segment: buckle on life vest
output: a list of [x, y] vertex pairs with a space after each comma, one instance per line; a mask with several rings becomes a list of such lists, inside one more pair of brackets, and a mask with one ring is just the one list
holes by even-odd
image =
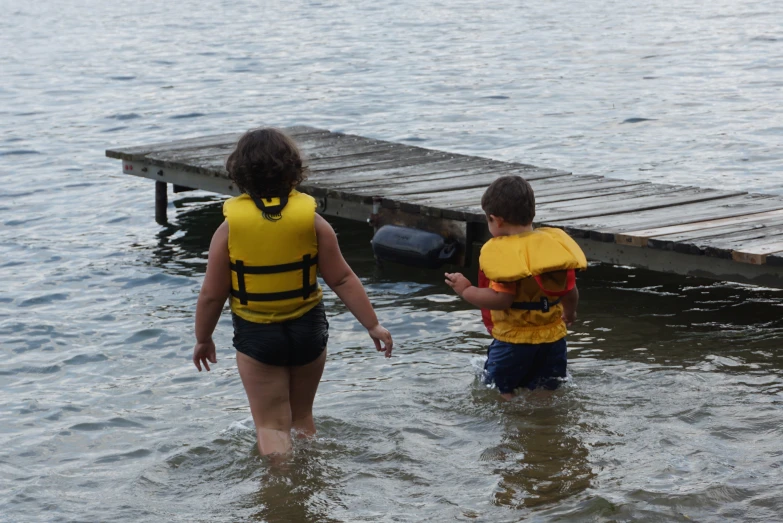
[[282, 211], [288, 203], [288, 195], [275, 198], [260, 198], [250, 195], [257, 208], [261, 211], [264, 218], [271, 221], [279, 221], [282, 217]]
[[[230, 294], [238, 299], [242, 305], [247, 305], [249, 301], [277, 301], [301, 297], [306, 300], [309, 296], [317, 290], [318, 286], [317, 282], [310, 284], [310, 267], [317, 265], [318, 255], [305, 254], [301, 261], [285, 264], [262, 266], [246, 266], [242, 260], [230, 263], [230, 269], [237, 274], [238, 289], [230, 288]], [[264, 274], [266, 275], [302, 270], [302, 286], [297, 289], [272, 293], [248, 293], [246, 289], [245, 274]]]
[[514, 309], [523, 310], [538, 310], [544, 312], [549, 312], [550, 308], [560, 303], [560, 298], [559, 298], [551, 303], [548, 298], [544, 296], [537, 302], [513, 302], [510, 308]]

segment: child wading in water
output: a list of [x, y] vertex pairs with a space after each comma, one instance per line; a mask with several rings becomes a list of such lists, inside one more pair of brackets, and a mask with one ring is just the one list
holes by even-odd
[[367, 330], [377, 349], [390, 358], [393, 344], [391, 334], [380, 325], [362, 284], [342, 256], [334, 230], [316, 211], [316, 202], [311, 196], [298, 192], [295, 187], [305, 179], [306, 172], [298, 148], [292, 139], [276, 129], [260, 129], [246, 132], [226, 161], [226, 168], [230, 177], [243, 194], [226, 201], [223, 208], [225, 220], [216, 230], [210, 244], [207, 269], [197, 304], [193, 361], [198, 370], [216, 362], [216, 350], [212, 335], [226, 300], [230, 296], [238, 370], [248, 398], [257, 433], [258, 448], [262, 455], [290, 453], [292, 447], [291, 430], [301, 437], [312, 437], [316, 431], [312, 414], [312, 406], [325, 364], [328, 324], [316, 274], [319, 269], [322, 278]]
[[528, 182], [519, 176], [505, 176], [494, 181], [482, 196], [481, 205], [487, 216], [488, 228], [493, 237], [482, 248], [480, 256], [479, 287], [472, 286], [470, 281], [460, 273], [446, 273], [446, 282], [465, 300], [481, 309], [484, 322], [493, 340], [489, 346], [485, 369], [486, 380], [496, 385], [504, 399], [511, 399], [515, 389], [522, 387], [555, 389], [566, 375], [566, 327], [575, 321], [578, 297], [574, 270], [586, 268], [586, 259], [580, 248], [564, 231], [554, 228], [532, 228], [535, 212], [534, 192]]

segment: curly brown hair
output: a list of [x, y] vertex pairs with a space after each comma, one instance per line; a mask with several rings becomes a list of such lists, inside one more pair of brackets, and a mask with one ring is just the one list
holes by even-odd
[[308, 170], [303, 161], [299, 149], [294, 140], [278, 129], [270, 128], [261, 128], [248, 131], [239, 140], [234, 150], [226, 159], [226, 169], [230, 178], [242, 192], [257, 198], [270, 198], [286, 196], [289, 192], [306, 179]]
[[481, 198], [481, 207], [488, 216], [493, 215], [499, 217], [512, 224], [519, 225], [528, 225], [532, 223], [535, 216], [535, 198], [533, 189], [525, 179], [519, 176], [503, 176], [492, 182]]

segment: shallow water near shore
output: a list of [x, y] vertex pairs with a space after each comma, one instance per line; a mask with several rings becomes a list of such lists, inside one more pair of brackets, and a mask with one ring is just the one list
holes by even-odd
[[230, 317], [224, 313], [216, 334], [219, 362], [210, 373], [198, 373], [190, 362], [193, 314], [211, 233], [221, 220], [221, 197], [199, 192], [171, 196], [168, 226], [154, 224], [152, 183], [120, 174], [119, 164], [102, 156], [106, 148], [242, 130], [263, 122], [280, 126], [301, 124], [446, 150], [593, 174], [783, 194], [780, 25], [783, 7], [769, 0], [745, 7], [734, 2], [564, 3], [521, 6], [508, 2], [401, 2], [387, 6], [362, 2], [270, 2], [263, 11], [248, 3], [159, 5], [144, 0], [120, 6], [102, 2], [29, 4], [11, 0], [0, 23], [0, 182], [0, 521], [777, 521], [783, 511], [783, 351], [783, 292], [595, 264], [580, 277], [580, 318], [569, 335], [570, 380], [557, 392], [526, 392], [506, 404], [476, 379], [489, 341], [477, 314], [451, 294], [439, 272], [376, 264], [369, 249], [371, 230], [364, 224], [333, 220], [346, 257], [362, 280], [397, 345], [393, 359], [385, 360], [330, 290], [325, 295], [331, 329], [328, 363], [316, 402], [317, 439], [298, 442], [290, 461], [276, 466], [258, 455], [250, 413], [234, 362]]

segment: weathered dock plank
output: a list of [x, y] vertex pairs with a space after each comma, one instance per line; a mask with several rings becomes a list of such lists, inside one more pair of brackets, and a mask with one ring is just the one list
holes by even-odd
[[144, 160], [148, 156], [156, 152], [164, 152], [180, 150], [187, 150], [201, 147], [208, 148], [223, 145], [236, 144], [242, 133], [228, 133], [224, 134], [199, 138], [194, 138], [155, 144], [131, 147], [119, 149], [107, 149], [106, 156], [112, 158], [130, 161], [137, 160]]
[[343, 157], [335, 158], [317, 162], [313, 161], [309, 162], [310, 171], [314, 174], [318, 174], [324, 177], [329, 176], [328, 171], [339, 171], [349, 168], [370, 171], [394, 167], [407, 167], [415, 165], [422, 165], [455, 159], [456, 157], [447, 153], [429, 154], [419, 151], [391, 151], [372, 156], [359, 158]]
[[[396, 196], [402, 197], [436, 191], [441, 192], [473, 188], [485, 188], [493, 181], [502, 175], [518, 174], [513, 170], [476, 174], [472, 176], [452, 177], [444, 179], [420, 181], [416, 182], [379, 184], [373, 187], [356, 188], [352, 191], [358, 194], [376, 194], [380, 192], [386, 197], [392, 198]], [[523, 172], [534, 178], [551, 178], [559, 176], [569, 176], [564, 172], [532, 172], [527, 170]], [[413, 201], [406, 198], [408, 202]]]
[[[732, 233], [693, 239], [681, 243], [676, 252], [682, 252], [690, 254], [702, 254], [719, 258], [733, 258], [733, 252], [738, 251], [753, 253], [755, 248], [764, 247], [783, 238], [783, 231], [779, 228], [774, 227], [770, 228], [761, 228], [736, 232]], [[766, 252], [771, 253], [781, 249], [773, 249]], [[763, 254], [760, 250], [757, 254]], [[684, 249], [688, 245], [688, 250]]]
[[[459, 261], [470, 261], [472, 243], [488, 238], [480, 199], [487, 185], [500, 176], [516, 173], [528, 179], [536, 192], [537, 208], [536, 224], [563, 227], [577, 239], [591, 259], [686, 274], [783, 287], [783, 198], [779, 197], [587, 175], [576, 175], [560, 170], [434, 150], [297, 125], [284, 130], [300, 144], [311, 174], [300, 189], [315, 196], [322, 214], [369, 221], [376, 226], [393, 223], [433, 230], [463, 243]], [[106, 150], [106, 155], [123, 161], [123, 172], [156, 180], [158, 198], [165, 211], [166, 183], [233, 195], [238, 193], [226, 173], [224, 163], [242, 133], [229, 133], [141, 146]]]
[[684, 224], [653, 228], [644, 230], [631, 231], [616, 234], [615, 239], [618, 243], [642, 247], [647, 246], [650, 239], [654, 239], [663, 241], [670, 236], [675, 237], [679, 236], [683, 239], [689, 239], [689, 234], [705, 232], [715, 228], [745, 226], [752, 228], [758, 223], [762, 223], [768, 220], [783, 219], [783, 209], [761, 213], [757, 213], [734, 217], [692, 222]]
[[783, 235], [779, 235], [773, 236], [766, 236], [761, 239], [752, 240], [733, 245], [732, 254], [733, 261], [739, 261], [756, 265], [761, 265], [765, 264], [767, 255], [777, 254], [783, 252]]
[[676, 213], [666, 208], [639, 211], [629, 214], [606, 215], [582, 220], [573, 219], [549, 220], [552, 225], [564, 227], [587, 235], [593, 239], [601, 241], [614, 242], [617, 235], [629, 231], [659, 227], [682, 225], [696, 222], [730, 218], [769, 211], [783, 209], [783, 198], [752, 194], [746, 194], [715, 201], [697, 202], [679, 206]]
[[[605, 181], [599, 180], [581, 181], [574, 176], [564, 176], [559, 178], [550, 178], [543, 180], [535, 180], [543, 183], [537, 185], [531, 182], [535, 192], [537, 205], [558, 202], [574, 202], [599, 196], [622, 194], [629, 188], [649, 185], [649, 182], [629, 182]], [[435, 204], [444, 209], [469, 208], [474, 207], [476, 202], [480, 199], [487, 185], [468, 189], [443, 192], [426, 193], [410, 196], [410, 201], [418, 202], [424, 205]], [[549, 182], [549, 187], [543, 184]]]
[[[497, 162], [472, 162], [462, 158], [456, 158], [420, 165], [414, 165], [403, 167], [396, 165], [386, 168], [368, 171], [360, 169], [347, 169], [343, 171], [333, 171], [326, 173], [317, 170], [318, 176], [312, 180], [316, 183], [328, 183], [333, 186], [350, 189], [375, 186], [380, 182], [390, 182], [401, 183], [420, 180], [426, 177], [427, 180], [437, 180], [468, 176], [491, 172], [510, 172], [514, 167]], [[529, 172], [537, 172], [534, 168]]]
[[[191, 138], [160, 143], [119, 149], [110, 149], [105, 152], [107, 157], [125, 160], [143, 159], [152, 154], [159, 152], [165, 152], [192, 149], [201, 147], [205, 148], [216, 147], [223, 145], [234, 146], [243, 133], [224, 133], [205, 137]], [[287, 134], [296, 138], [299, 143], [308, 135], [322, 135], [326, 136], [335, 134], [328, 131], [305, 126], [295, 126], [286, 128]]]
[[698, 230], [692, 230], [671, 234], [652, 237], [647, 239], [647, 246], [651, 248], [670, 250], [687, 253], [702, 254], [698, 246], [699, 240], [705, 240], [723, 238], [727, 239], [734, 235], [741, 238], [747, 238], [757, 234], [768, 233], [770, 229], [783, 225], [783, 216], [778, 218], [758, 219], [758, 221], [732, 224], [715, 227], [708, 227]]
[[621, 195], [602, 196], [590, 199], [587, 203], [572, 204], [568, 202], [559, 202], [541, 205], [537, 210], [537, 215], [541, 222], [552, 223], [564, 222], [570, 220], [583, 220], [605, 216], [611, 216], [660, 209], [667, 209], [669, 213], [674, 212], [676, 207], [684, 204], [718, 200], [743, 194], [744, 193], [685, 187], [657, 186], [652, 183], [653, 187], [630, 191], [629, 197], [625, 198]]

